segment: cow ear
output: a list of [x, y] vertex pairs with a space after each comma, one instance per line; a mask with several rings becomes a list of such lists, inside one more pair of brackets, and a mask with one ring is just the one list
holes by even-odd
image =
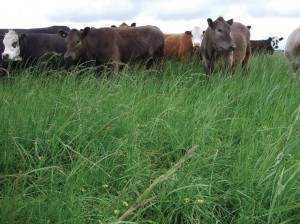
[[136, 27], [136, 23], [132, 23], [131, 26], [132, 27]]
[[272, 39], [272, 37], [270, 37], [269, 36], [268, 41], [271, 41]]
[[226, 22], [231, 26], [233, 23], [233, 19], [231, 19]]
[[191, 32], [192, 31], [185, 31], [185, 34], [188, 35], [192, 35]]
[[208, 18], [207, 21], [210, 28], [211, 26], [212, 30], [215, 26], [211, 18]]
[[65, 31], [61, 29], [59, 29], [58, 32], [61, 37], [66, 38], [68, 36], [68, 32]]
[[249, 24], [247, 27], [250, 31], [251, 27]]
[[111, 28], [116, 28], [116, 25], [111, 25]]
[[19, 35], [19, 41], [21, 41], [25, 39], [26, 38], [26, 34], [22, 33], [23, 34]]
[[282, 37], [278, 39], [280, 40], [279, 41], [283, 40], [285, 38]]
[[90, 31], [90, 27], [85, 27], [82, 33], [82, 38], [86, 38], [85, 37]]

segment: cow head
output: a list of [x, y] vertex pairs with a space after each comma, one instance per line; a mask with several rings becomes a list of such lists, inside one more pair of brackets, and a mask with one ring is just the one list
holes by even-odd
[[6, 33], [3, 39], [4, 48], [4, 52], [2, 54], [2, 58], [5, 60], [19, 61], [23, 59], [20, 56], [20, 47], [19, 43], [24, 39], [26, 38], [26, 35], [24, 34], [19, 35], [13, 30], [11, 30], [7, 33]]
[[191, 35], [193, 47], [200, 47], [202, 42], [205, 31], [204, 31], [199, 27], [198, 26], [194, 27], [191, 31], [186, 31], [185, 34], [190, 35]]
[[209, 17], [207, 20], [209, 27], [204, 34], [207, 35], [210, 40], [211, 46], [212, 47], [219, 51], [231, 51], [235, 50], [236, 46], [233, 41], [231, 37], [231, 26], [233, 23], [233, 19], [226, 21], [221, 17], [218, 17], [217, 20], [213, 21]]
[[74, 60], [78, 59], [78, 58], [86, 52], [87, 48], [85, 41], [84, 41], [86, 36], [90, 31], [90, 27], [87, 27], [80, 31], [76, 29], [72, 29], [72, 30], [68, 32], [63, 30], [59, 30], [58, 33], [59, 33], [61, 37], [65, 38], [65, 42], [67, 47], [67, 50], [65, 54], [64, 53], [64, 58], [66, 59], [71, 57]]
[[275, 35], [273, 38], [269, 37], [268, 41], [269, 39], [270, 43], [271, 47], [275, 50], [276, 49], [278, 49], [279, 45], [279, 41], [283, 40], [283, 37], [279, 38], [276, 36]]

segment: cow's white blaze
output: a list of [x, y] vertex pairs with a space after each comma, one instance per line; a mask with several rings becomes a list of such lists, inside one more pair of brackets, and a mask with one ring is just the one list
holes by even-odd
[[203, 39], [204, 33], [204, 31], [199, 27], [197, 26], [195, 27], [191, 30], [192, 40], [193, 47], [200, 47]]
[[271, 40], [271, 45], [274, 50], [278, 49], [279, 45], [279, 41], [280, 41], [284, 38], [280, 37], [282, 38], [278, 38], [277, 36], [274, 36]]
[[3, 41], [4, 46], [5, 48], [3, 53], [2, 54], [2, 58], [6, 60], [8, 60], [19, 61], [23, 59], [20, 56], [20, 52], [19, 39], [18, 35], [14, 30], [10, 30], [9, 32], [5, 34]]

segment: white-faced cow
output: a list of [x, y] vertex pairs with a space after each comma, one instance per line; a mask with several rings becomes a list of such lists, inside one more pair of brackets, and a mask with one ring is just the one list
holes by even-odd
[[190, 31], [186, 31], [185, 33], [177, 34], [164, 34], [165, 40], [165, 56], [174, 58], [183, 59], [187, 56], [193, 55], [192, 54], [194, 50], [199, 51], [202, 41], [204, 34], [204, 32], [200, 27], [196, 26]]
[[31, 66], [35, 64], [39, 61], [44, 63], [54, 68], [58, 68], [61, 64], [63, 60], [63, 55], [66, 50], [66, 46], [64, 42], [61, 38], [58, 33], [54, 34], [38, 33], [34, 33], [22, 34], [18, 35], [14, 30], [10, 30], [4, 37], [3, 41], [4, 47], [4, 51], [2, 54], [2, 59], [9, 61], [22, 61], [21, 67], [26, 67]]
[[233, 19], [226, 21], [221, 17], [219, 17], [214, 21], [209, 18], [207, 19], [208, 27], [204, 35], [201, 47], [201, 52], [204, 64], [206, 75], [210, 74], [215, 70], [215, 66], [220, 64], [228, 68], [231, 68], [241, 63], [244, 68], [247, 64], [251, 53], [250, 44], [250, 32], [248, 27], [242, 24], [237, 22], [233, 22]]
[[154, 26], [141, 26], [139, 27], [128, 27], [125, 29], [117, 28], [100, 28], [91, 30], [88, 26], [81, 31], [74, 29], [68, 32], [60, 29], [59, 33], [65, 40], [67, 46], [67, 50], [64, 55], [65, 58], [71, 58], [75, 60], [81, 59], [83, 61], [94, 61], [96, 67], [107, 66], [110, 71], [117, 72], [120, 64], [141, 61], [146, 62], [146, 68], [149, 69], [153, 62], [157, 62], [159, 65], [159, 69], [161, 72], [164, 53], [164, 37], [162, 31], [158, 28]]
[[[14, 30], [18, 33], [22, 34], [23, 32], [24, 34], [31, 33], [46, 33], [53, 34], [57, 33], [59, 29], [70, 30], [70, 28], [66, 26], [51, 26], [49, 27], [38, 28], [22, 29], [12, 29]], [[2, 40], [3, 40], [5, 33], [8, 33], [10, 29], [0, 29], [0, 52], [1, 56], [2, 54], [4, 50], [4, 45]], [[6, 74], [5, 70], [6, 71], [8, 67], [8, 62], [3, 60], [2, 57], [0, 57], [0, 69], [4, 71], [1, 71], [0, 73], [1, 75], [5, 75]]]
[[279, 43], [282, 39], [283, 41], [283, 37], [279, 38], [276, 36], [272, 37], [270, 37], [266, 40], [252, 40], [250, 41], [251, 45], [251, 49], [252, 53], [260, 53], [273, 54], [275, 50], [279, 48]]
[[290, 71], [294, 76], [293, 72], [294, 74], [299, 68], [300, 70], [300, 27], [298, 27], [289, 34], [285, 47], [285, 56], [290, 66]]

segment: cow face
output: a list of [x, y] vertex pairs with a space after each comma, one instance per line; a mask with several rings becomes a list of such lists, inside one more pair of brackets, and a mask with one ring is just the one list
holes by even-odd
[[23, 34], [19, 36], [18, 35], [14, 30], [11, 30], [4, 36], [3, 41], [4, 47], [4, 51], [2, 54], [2, 59], [6, 60], [19, 61], [23, 59], [20, 56], [20, 47], [19, 42], [23, 40], [26, 36], [27, 35]]
[[211, 47], [212, 47], [218, 51], [231, 51], [235, 50], [236, 46], [233, 41], [231, 35], [231, 27], [230, 27], [233, 23], [233, 19], [226, 21], [221, 17], [220, 16], [217, 20], [213, 21], [209, 18], [207, 20], [209, 27], [209, 33], [206, 32], [211, 42]]
[[200, 47], [202, 42], [205, 31], [204, 31], [199, 27], [195, 26], [197, 27], [195, 27], [190, 31], [186, 31], [185, 34], [190, 35], [191, 35], [193, 47]]
[[283, 40], [283, 37], [279, 38], [276, 36], [272, 37], [274, 38], [269, 37], [271, 47], [275, 50], [276, 49], [278, 49], [279, 45], [279, 41]]
[[90, 28], [88, 27], [82, 30], [84, 31], [80, 31], [76, 29], [72, 29], [71, 31], [67, 32], [63, 30], [60, 30], [58, 31], [61, 37], [65, 38], [65, 42], [67, 47], [67, 50], [65, 54], [64, 53], [64, 58], [66, 59], [71, 57], [74, 60], [78, 59], [81, 56], [86, 52], [86, 46], [85, 39], [86, 35], [90, 32]]

